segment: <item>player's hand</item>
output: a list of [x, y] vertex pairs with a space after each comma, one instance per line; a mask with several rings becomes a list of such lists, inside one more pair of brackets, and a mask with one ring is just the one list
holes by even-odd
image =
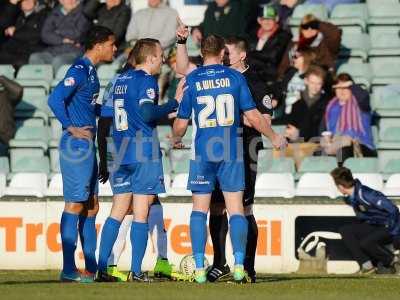
[[70, 132], [73, 137], [78, 138], [92, 140], [93, 138], [93, 134], [91, 130], [93, 128], [92, 126], [76, 127], [71, 126], [67, 128], [68, 132]]
[[16, 28], [15, 26], [11, 26], [7, 28], [4, 33], [5, 33], [5, 37], [6, 36], [12, 37], [14, 35]]
[[179, 82], [177, 86], [176, 92], [175, 94], [175, 98], [178, 102], [179, 104], [182, 101], [184, 94], [187, 88], [187, 86], [185, 87], [186, 80], [184, 76]]
[[64, 38], [62, 42], [64, 43], [62, 44], [74, 44], [76, 43], [72, 40], [68, 38]]
[[287, 147], [287, 141], [285, 137], [283, 135], [275, 133], [271, 141], [272, 144], [274, 148], [279, 149], [283, 149]]
[[104, 184], [108, 181], [109, 177], [109, 173], [107, 167], [107, 163], [100, 161], [99, 166], [98, 178], [100, 183]]
[[176, 36], [178, 40], [187, 40], [188, 37], [190, 33], [189, 30], [188, 26], [187, 26], [183, 23], [179, 17], [177, 17], [178, 27], [176, 31]]
[[185, 148], [185, 146], [182, 142], [181, 137], [175, 137], [171, 135], [169, 136], [168, 137], [172, 146], [172, 148], [177, 149], [181, 149]]

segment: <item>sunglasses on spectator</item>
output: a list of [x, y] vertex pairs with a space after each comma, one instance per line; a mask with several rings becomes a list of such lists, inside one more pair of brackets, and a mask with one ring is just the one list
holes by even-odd
[[301, 29], [306, 30], [311, 29], [315, 29], [313, 30], [319, 29], [319, 22], [317, 21], [311, 21], [313, 22], [306, 23], [301, 25]]

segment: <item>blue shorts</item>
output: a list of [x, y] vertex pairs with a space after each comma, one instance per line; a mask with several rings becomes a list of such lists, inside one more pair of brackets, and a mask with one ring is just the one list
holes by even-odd
[[191, 193], [196, 193], [203, 194], [212, 193], [215, 187], [216, 181], [218, 180], [221, 190], [227, 192], [234, 192], [243, 191], [245, 187], [244, 176], [244, 166], [243, 161], [221, 162], [204, 162], [192, 160], [190, 162], [189, 180], [187, 188], [193, 192]]
[[126, 165], [120, 165], [118, 169], [113, 173], [111, 174], [110, 179], [112, 190], [114, 195], [119, 194], [130, 193], [144, 195], [155, 195], [165, 193], [163, 170], [162, 162], [160, 159], [155, 161], [139, 162]]
[[59, 150], [60, 156], [60, 166], [63, 183], [63, 194], [66, 202], [87, 202], [91, 196], [98, 194], [98, 173], [96, 153], [96, 149], [93, 141], [89, 141], [84, 139], [78, 139], [71, 136], [68, 132], [64, 131], [61, 138]]

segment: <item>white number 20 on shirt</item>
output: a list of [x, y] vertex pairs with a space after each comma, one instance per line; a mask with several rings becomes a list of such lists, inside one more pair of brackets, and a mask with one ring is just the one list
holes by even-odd
[[[222, 126], [231, 126], [234, 122], [234, 97], [230, 94], [221, 94], [216, 97], [216, 99], [212, 96], [201, 96], [197, 97], [197, 103], [206, 105], [199, 113], [198, 118], [199, 128], [205, 128], [216, 127], [217, 125]], [[216, 119], [212, 118], [209, 118], [214, 111], [216, 112]]]

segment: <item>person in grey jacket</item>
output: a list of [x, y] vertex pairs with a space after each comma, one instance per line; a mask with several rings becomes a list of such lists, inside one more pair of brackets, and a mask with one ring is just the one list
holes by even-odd
[[81, 42], [89, 28], [90, 24], [84, 15], [79, 0], [59, 0], [61, 5], [54, 8], [45, 21], [41, 33], [41, 40], [49, 46], [42, 52], [33, 53], [29, 59], [29, 64], [52, 64], [55, 72], [64, 64], [71, 64], [78, 56], [82, 54], [82, 47]]
[[93, 21], [93, 24], [103, 26], [112, 30], [115, 35], [116, 39], [116, 45], [120, 48], [123, 41], [124, 41], [125, 35], [130, 19], [131, 15], [131, 11], [129, 7], [121, 0], [106, 0], [105, 3], [102, 3], [98, 0], [88, 0], [84, 6], [83, 12], [88, 19]]
[[126, 39], [132, 46], [138, 39], [145, 38], [153, 38], [159, 40], [164, 51], [169, 49], [175, 43], [176, 39], [175, 33], [178, 26], [177, 18], [178, 14], [176, 10], [169, 7], [160, 0], [148, 0], [148, 8], [139, 10], [133, 15], [128, 27], [126, 35]]

